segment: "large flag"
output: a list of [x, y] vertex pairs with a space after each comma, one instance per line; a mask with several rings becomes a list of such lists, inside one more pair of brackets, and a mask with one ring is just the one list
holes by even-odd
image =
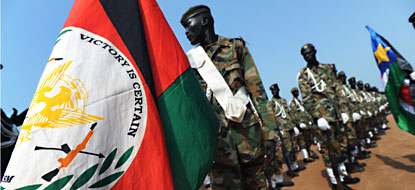
[[372, 46], [375, 58], [375, 59], [380, 70], [383, 83], [385, 87], [385, 91], [389, 104], [390, 108], [399, 127], [405, 131], [415, 135], [415, 106], [410, 93], [410, 87], [409, 72], [412, 72], [412, 68], [408, 62], [392, 47], [388, 41], [378, 34], [372, 29], [370, 27], [366, 26], [371, 35]]
[[1, 189], [178, 189], [198, 189], [212, 164], [218, 128], [218, 122], [192, 70], [182, 49], [170, 28], [157, 4], [154, 0], [76, 0], [64, 26], [60, 33], [41, 78], [1, 185]]

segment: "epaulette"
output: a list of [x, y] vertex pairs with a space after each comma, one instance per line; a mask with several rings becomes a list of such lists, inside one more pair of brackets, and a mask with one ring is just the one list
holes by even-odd
[[246, 46], [246, 42], [241, 36], [238, 38], [231, 38], [230, 41], [241, 41], [244, 46]]

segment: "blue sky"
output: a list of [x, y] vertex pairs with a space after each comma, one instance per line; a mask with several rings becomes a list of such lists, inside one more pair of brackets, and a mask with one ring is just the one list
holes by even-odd
[[[339, 1], [327, 0], [305, 1], [254, 1], [228, 0], [224, 1], [174, 0], [158, 0], [159, 4], [185, 52], [192, 47], [185, 37], [184, 30], [179, 22], [181, 16], [189, 7], [200, 4], [208, 5], [211, 9], [214, 17], [217, 34], [227, 37], [242, 37], [246, 41], [257, 66], [269, 97], [268, 87], [275, 82], [280, 84], [282, 98], [291, 99], [290, 89], [297, 86], [296, 77], [298, 71], [306, 65], [300, 54], [300, 47], [306, 43], [312, 43], [316, 46], [318, 59], [324, 63], [336, 63], [338, 70], [344, 70], [348, 76], [354, 76], [359, 80], [370, 83], [383, 90], [378, 69], [372, 53], [369, 33], [365, 28], [366, 24], [385, 37], [413, 66], [415, 61], [415, 30], [408, 21], [408, 17], [415, 11], [415, 0], [407, 0], [392, 1], [386, 0], [359, 0]], [[4, 67], [1, 73], [1, 107], [9, 114], [13, 107], [22, 110], [28, 107], [35, 92], [39, 80], [57, 37], [73, 4], [73, 0], [2, 0], [1, 5], [1, 62]]]

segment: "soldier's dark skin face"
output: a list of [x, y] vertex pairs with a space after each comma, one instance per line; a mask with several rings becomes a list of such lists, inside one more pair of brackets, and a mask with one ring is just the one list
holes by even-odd
[[349, 84], [351, 87], [351, 88], [355, 89], [356, 87], [356, 81], [352, 79], [353, 80], [349, 80]]
[[371, 91], [372, 90], [370, 86], [371, 85], [366, 85], [364, 86], [366, 91]]
[[339, 76], [338, 80], [341, 81], [342, 84], [346, 84], [346, 76], [344, 75], [340, 75], [342, 76]]
[[279, 91], [280, 91], [279, 87], [274, 87], [270, 89], [272, 93], [275, 98], [279, 98]]
[[363, 84], [357, 84], [358, 89], [363, 90]]
[[301, 53], [304, 59], [307, 63], [308, 65], [313, 66], [317, 65], [318, 63], [317, 59], [316, 58], [316, 53], [317, 51], [312, 47], [309, 47], [302, 49]]
[[186, 36], [192, 45], [196, 45], [197, 44], [202, 43], [204, 36], [204, 27], [202, 22], [203, 18], [200, 16], [195, 16], [186, 20], [183, 25], [185, 29], [185, 32]]
[[299, 92], [300, 91], [296, 90], [292, 92], [292, 95], [296, 98], [298, 98], [299, 94]]

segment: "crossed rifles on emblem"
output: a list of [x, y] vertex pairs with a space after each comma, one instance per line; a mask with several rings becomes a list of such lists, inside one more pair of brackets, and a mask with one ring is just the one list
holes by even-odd
[[104, 158], [105, 156], [101, 153], [98, 154], [96, 153], [81, 151], [85, 149], [88, 142], [92, 136], [93, 134], [93, 130], [97, 124], [96, 122], [91, 125], [90, 130], [87, 135], [82, 142], [78, 145], [77, 145], [75, 149], [71, 150], [67, 143], [61, 145], [61, 148], [45, 147], [36, 146], [34, 151], [39, 150], [53, 150], [62, 151], [66, 153], [66, 157], [57, 159], [61, 164], [59, 167], [49, 172], [42, 176], [42, 180], [43, 179], [49, 182], [58, 174], [61, 169], [67, 167], [79, 153], [95, 156], [97, 156], [100, 158]]

